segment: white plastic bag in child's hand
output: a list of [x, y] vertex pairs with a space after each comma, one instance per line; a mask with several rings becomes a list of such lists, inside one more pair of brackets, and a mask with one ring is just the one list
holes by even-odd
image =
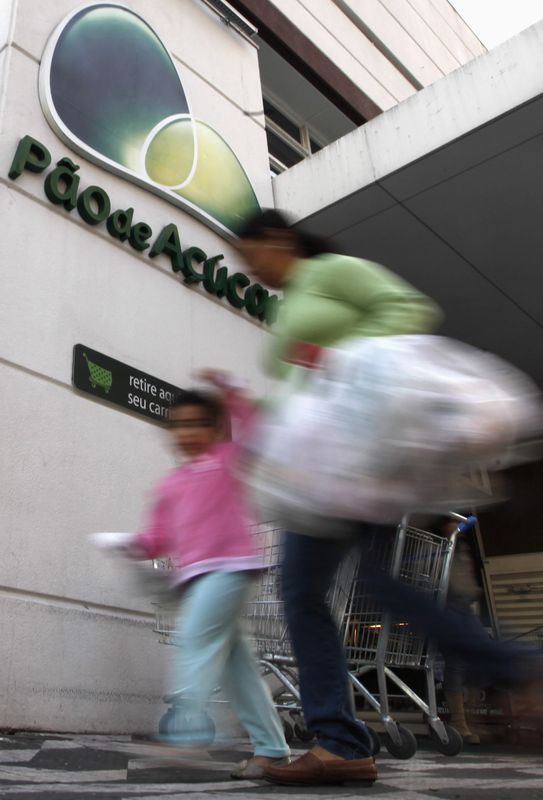
[[94, 545], [102, 549], [127, 550], [132, 543], [135, 537], [135, 533], [119, 532], [97, 532], [89, 535], [89, 538]]

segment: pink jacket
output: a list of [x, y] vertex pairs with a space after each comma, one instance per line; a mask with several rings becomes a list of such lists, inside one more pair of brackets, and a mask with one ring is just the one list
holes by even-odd
[[[171, 556], [176, 572], [175, 583], [181, 583], [198, 575], [214, 571], [238, 571], [259, 569], [263, 564], [256, 554], [250, 527], [254, 523], [247, 505], [243, 489], [234, 472], [240, 448], [237, 442], [220, 442], [196, 459], [171, 471], [158, 485], [154, 492], [155, 498], [146, 528], [134, 538], [134, 551], [139, 557], [154, 558], [164, 555]], [[229, 392], [228, 404], [232, 422], [246, 424], [252, 415], [253, 408], [238, 393]]]

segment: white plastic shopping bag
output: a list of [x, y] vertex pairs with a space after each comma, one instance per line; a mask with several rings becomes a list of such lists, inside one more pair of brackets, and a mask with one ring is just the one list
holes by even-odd
[[501, 359], [456, 341], [436, 336], [415, 335], [351, 340], [336, 349], [325, 350], [319, 369], [307, 370], [304, 385], [282, 397], [261, 423], [258, 457], [252, 463], [249, 480], [261, 496], [272, 500], [281, 508], [304, 509], [323, 516], [381, 522], [395, 521], [408, 510], [473, 505], [480, 501], [480, 493], [470, 490], [469, 482], [460, 477], [473, 465], [490, 465], [517, 440], [539, 429], [541, 420], [538, 389], [527, 377]]

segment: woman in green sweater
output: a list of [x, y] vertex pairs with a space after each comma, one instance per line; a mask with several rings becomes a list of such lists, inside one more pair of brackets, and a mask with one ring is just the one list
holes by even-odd
[[[318, 354], [319, 347], [330, 346], [349, 337], [420, 333], [432, 329], [440, 319], [440, 312], [430, 300], [406, 282], [380, 265], [364, 260], [331, 253], [326, 242], [290, 229], [280, 212], [268, 210], [249, 220], [241, 232], [237, 246], [255, 276], [267, 286], [284, 290], [284, 299], [271, 348], [267, 355], [267, 369], [274, 377], [288, 379], [297, 365], [307, 366]], [[350, 780], [372, 783], [377, 777], [370, 736], [365, 725], [355, 718], [352, 708], [346, 663], [338, 631], [326, 604], [326, 595], [338, 565], [345, 552], [345, 544], [341, 540], [316, 538], [289, 532], [286, 536], [283, 570], [283, 587], [288, 625], [299, 669], [302, 702], [307, 726], [316, 734], [318, 743], [311, 751], [288, 767], [267, 770], [267, 778], [279, 782], [304, 784], [339, 783]]]
[[[383, 608], [408, 620], [414, 627], [438, 643], [446, 658], [455, 654], [465, 663], [474, 682], [493, 682], [514, 688], [520, 708], [540, 722], [543, 717], [539, 653], [516, 643], [490, 640], [476, 617], [428, 603], [427, 596], [372, 567], [370, 547], [365, 545], [377, 529], [362, 522], [358, 523], [318, 520], [320, 534], [324, 523], [330, 526], [331, 538], [307, 536], [291, 530], [286, 535], [282, 579], [287, 621], [299, 670], [301, 696], [306, 723], [317, 739], [316, 747], [288, 766], [266, 768], [265, 777], [272, 782], [291, 784], [330, 784], [351, 781], [374, 782], [377, 776], [369, 733], [354, 715], [342, 642], [326, 603], [326, 596], [341, 558], [357, 536], [366, 556], [361, 563], [366, 584]], [[276, 377], [296, 380], [291, 371], [318, 360], [319, 348], [333, 345], [350, 337], [428, 333], [439, 321], [441, 314], [433, 302], [386, 268], [369, 261], [330, 253], [327, 243], [290, 228], [281, 214], [269, 209], [247, 221], [237, 246], [255, 275], [261, 282], [284, 291], [284, 301], [275, 330], [276, 335], [268, 354], [268, 371]], [[339, 524], [351, 540], [338, 538]]]
[[429, 332], [440, 321], [441, 313], [434, 303], [408, 283], [379, 264], [330, 252], [328, 243], [322, 239], [289, 229], [284, 218], [278, 211], [268, 210], [249, 221], [241, 232], [238, 248], [255, 276], [270, 287], [284, 290], [284, 299], [279, 320], [274, 329], [275, 339], [268, 356], [267, 370], [276, 377], [285, 377], [296, 360], [300, 344], [306, 345], [329, 346], [349, 337], [393, 335]]

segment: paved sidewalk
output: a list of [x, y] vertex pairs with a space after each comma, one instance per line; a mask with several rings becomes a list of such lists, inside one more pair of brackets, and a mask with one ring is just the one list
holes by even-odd
[[242, 743], [189, 760], [156, 753], [155, 746], [126, 737], [31, 734], [0, 735], [0, 799], [5, 800], [164, 800], [258, 800], [268, 796], [275, 800], [294, 800], [316, 796], [346, 798], [364, 795], [388, 800], [501, 800], [543, 800], [543, 755], [505, 747], [474, 748], [455, 758], [448, 758], [423, 748], [411, 761], [397, 761], [384, 753], [378, 757], [380, 779], [372, 788], [354, 787], [301, 788], [275, 786], [262, 782], [234, 782], [228, 777], [231, 767], [248, 755], [246, 744]]

